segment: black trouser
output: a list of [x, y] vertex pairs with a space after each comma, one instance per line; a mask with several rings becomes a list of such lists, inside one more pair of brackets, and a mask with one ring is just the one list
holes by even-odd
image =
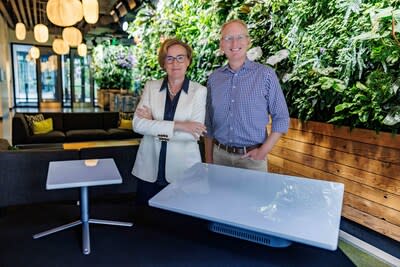
[[148, 204], [148, 200], [150, 199], [164, 188], [167, 185], [159, 185], [159, 184], [155, 182], [153, 183], [141, 180], [142, 179], [137, 179], [136, 203], [136, 204], [142, 206], [147, 206]]

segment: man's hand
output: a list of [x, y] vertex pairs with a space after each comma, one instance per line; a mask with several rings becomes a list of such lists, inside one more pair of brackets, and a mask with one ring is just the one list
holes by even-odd
[[265, 159], [267, 155], [278, 141], [282, 134], [283, 133], [276, 132], [272, 132], [268, 137], [265, 143], [260, 147], [256, 149], [250, 151], [245, 154], [242, 158], [250, 158], [256, 160], [265, 160]]
[[267, 153], [264, 152], [261, 148], [258, 148], [254, 149], [242, 156], [242, 158], [250, 158], [256, 160], [265, 160]]

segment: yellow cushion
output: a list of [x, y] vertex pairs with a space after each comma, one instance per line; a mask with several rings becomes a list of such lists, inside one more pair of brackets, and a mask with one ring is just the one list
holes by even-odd
[[53, 131], [53, 122], [52, 118], [48, 118], [48, 119], [41, 121], [34, 121], [33, 124], [33, 133], [36, 134], [44, 134]]
[[124, 129], [132, 129], [133, 127], [133, 121], [131, 120], [121, 119], [120, 123], [119, 128]]

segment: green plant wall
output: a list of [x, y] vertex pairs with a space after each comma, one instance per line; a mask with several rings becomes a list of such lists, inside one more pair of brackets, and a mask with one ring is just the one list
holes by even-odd
[[133, 53], [133, 46], [125, 46], [118, 44], [111, 44], [110, 41], [97, 46], [93, 49], [91, 67], [94, 74], [94, 80], [99, 88], [108, 89], [126, 89], [131, 90], [135, 87], [133, 85], [134, 75], [134, 70], [136, 63], [136, 59]]
[[242, 18], [249, 26], [253, 47], [260, 47], [263, 53], [259, 63], [268, 64], [273, 56], [280, 55], [283, 51], [289, 55], [278, 63], [271, 63], [278, 73], [289, 107], [291, 116], [306, 120], [314, 120], [370, 129], [398, 132], [400, 125], [400, 74], [399, 70], [400, 44], [400, 1], [344, 0], [296, 0], [232, 1], [220, 0], [216, 1], [202, 0], [166, 0], [156, 7], [150, 4], [144, 4], [129, 28], [130, 34], [139, 40], [134, 52], [138, 61], [135, 71], [142, 83], [150, 79], [156, 79], [165, 75], [157, 64], [157, 51], [163, 38], [175, 36], [191, 44], [195, 53], [194, 61], [189, 72], [190, 78], [205, 85], [208, 76], [213, 70], [225, 63], [225, 58], [219, 55], [219, 29], [224, 22], [233, 18]]

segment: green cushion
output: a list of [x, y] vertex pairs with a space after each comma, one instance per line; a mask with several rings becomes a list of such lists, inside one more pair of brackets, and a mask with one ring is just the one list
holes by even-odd
[[35, 115], [25, 115], [25, 118], [28, 124], [30, 132], [30, 134], [33, 134], [34, 130], [33, 132], [33, 122], [36, 122], [45, 120], [44, 116], [42, 115], [44, 114], [37, 114]]
[[48, 118], [48, 119], [40, 121], [33, 121], [33, 133], [34, 135], [39, 134], [45, 134], [50, 132], [53, 131], [53, 122], [52, 118]]
[[133, 126], [132, 121], [133, 123], [133, 120], [129, 120], [121, 119], [120, 124], [118, 128], [123, 129], [128, 129], [132, 130]]

